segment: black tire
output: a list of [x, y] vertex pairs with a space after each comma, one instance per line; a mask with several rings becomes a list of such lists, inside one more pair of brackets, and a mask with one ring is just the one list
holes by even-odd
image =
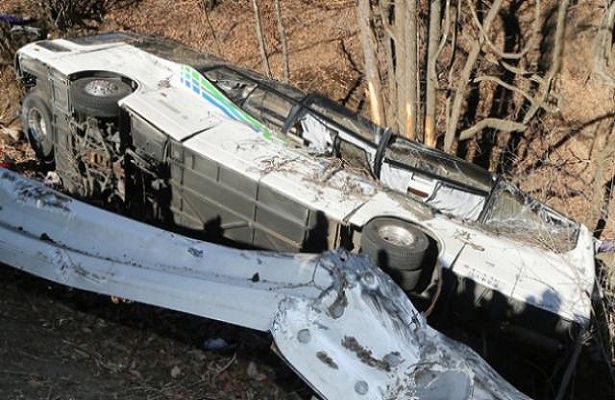
[[391, 278], [395, 281], [400, 288], [407, 292], [413, 292], [419, 285], [420, 280], [423, 273], [423, 269], [416, 270], [387, 270], [387, 272]]
[[52, 164], [54, 160], [54, 147], [52, 131], [52, 115], [48, 103], [39, 90], [34, 90], [27, 94], [22, 103], [21, 117], [23, 130], [38, 159], [46, 164]]
[[133, 92], [130, 85], [124, 82], [119, 78], [88, 77], [76, 80], [72, 83], [71, 92], [72, 105], [75, 111], [79, 114], [93, 117], [108, 118], [113, 118], [118, 116], [120, 112], [118, 101]]
[[361, 241], [361, 251], [365, 253], [381, 268], [387, 272], [406, 290], [412, 290], [416, 285], [420, 277], [421, 271], [427, 250], [429, 246], [429, 241], [425, 233], [410, 223], [393, 218], [384, 217], [371, 220], [363, 229]]

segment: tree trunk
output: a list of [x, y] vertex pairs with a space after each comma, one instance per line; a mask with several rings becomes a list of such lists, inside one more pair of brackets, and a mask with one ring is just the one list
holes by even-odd
[[258, 4], [258, 0], [253, 0], [253, 7], [255, 16], [256, 24], [256, 32], [262, 59], [266, 75], [270, 78], [272, 77], [271, 69], [266, 51], [266, 47], [263, 32], [262, 25], [262, 21]]
[[400, 2], [402, 7], [401, 16], [401, 30], [400, 40], [396, 45], [405, 61], [405, 63], [398, 66], [403, 68], [401, 76], [404, 82], [398, 82], [399, 86], [398, 95], [401, 100], [399, 107], [400, 118], [403, 124], [402, 132], [404, 136], [410, 139], [415, 139], [417, 135], [417, 109], [418, 87], [417, 64], [417, 0], [405, 0]]
[[432, 0], [430, 4], [430, 17], [428, 37], [427, 72], [426, 93], [426, 106], [424, 142], [428, 147], [436, 148], [435, 116], [436, 112], [436, 106], [437, 72], [436, 73], [438, 49], [440, 40], [441, 8], [441, 0]]
[[381, 80], [376, 57], [376, 52], [377, 42], [372, 29], [370, 0], [358, 0], [358, 11], [360, 35], [365, 61], [365, 73], [368, 86], [368, 96], [370, 105], [372, 120], [379, 125], [384, 125], [386, 121], [384, 111], [382, 96]]
[[[444, 141], [444, 151], [450, 151], [454, 140], [463, 107], [467, 94], [467, 87], [473, 71], [475, 70], [477, 61], [481, 52], [484, 40], [481, 35], [473, 44], [470, 52], [467, 57], [466, 62], [457, 83], [449, 121], [448, 120]], [[498, 15], [502, 5], [502, 0], [494, 0], [483, 24], [484, 30], [487, 34], [492, 23]]]
[[283, 64], [284, 70], [284, 82], [288, 83], [290, 78], [290, 72], [288, 51], [285, 26], [284, 26], [280, 4], [280, 0], [275, 0], [274, 3], [278, 27], [282, 49]]

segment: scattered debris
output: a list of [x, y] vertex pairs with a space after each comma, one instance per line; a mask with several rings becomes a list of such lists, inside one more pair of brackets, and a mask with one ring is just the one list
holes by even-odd
[[206, 340], [205, 340], [203, 344], [203, 349], [207, 350], [208, 351], [218, 351], [231, 349], [237, 347], [234, 345], [230, 345], [225, 339], [221, 338], [211, 338]]
[[246, 369], [246, 374], [252, 379], [258, 381], [263, 381], [268, 378], [265, 374], [259, 371], [257, 366], [255, 362], [254, 361], [250, 361]]
[[170, 373], [171, 377], [175, 379], [179, 377], [181, 377], [180, 376], [182, 372], [181, 368], [179, 366], [175, 366], [171, 369]]

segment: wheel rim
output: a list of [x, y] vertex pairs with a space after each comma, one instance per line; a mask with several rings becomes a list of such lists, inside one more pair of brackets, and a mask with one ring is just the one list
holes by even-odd
[[48, 128], [41, 112], [35, 108], [31, 108], [28, 113], [28, 126], [31, 134], [38, 144], [47, 136], [47, 130]]
[[93, 96], [100, 97], [107, 97], [112, 96], [120, 92], [120, 88], [117, 83], [109, 80], [97, 79], [89, 82], [84, 86], [84, 91]]
[[401, 247], [409, 247], [413, 245], [416, 241], [416, 236], [410, 231], [402, 227], [393, 225], [387, 225], [378, 229], [378, 233], [382, 240], [393, 245]]

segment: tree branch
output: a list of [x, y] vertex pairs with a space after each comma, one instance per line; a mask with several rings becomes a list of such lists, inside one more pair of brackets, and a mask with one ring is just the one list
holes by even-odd
[[527, 124], [534, 116], [542, 106], [546, 100], [550, 92], [553, 79], [560, 69], [562, 57], [566, 23], [565, 19], [570, 0], [561, 0], [558, 10], [556, 27], [554, 44], [551, 56], [551, 64], [547, 73], [543, 84], [539, 85], [539, 91], [540, 96], [539, 100], [530, 107], [523, 119], [523, 123]]
[[[506, 59], [520, 59], [526, 55], [529, 51], [531, 47], [531, 41], [529, 41], [525, 48], [518, 52], [512, 53], [504, 52], [497, 48], [495, 44], [492, 42], [483, 26], [480, 22], [478, 16], [474, 7], [471, 1], [467, 0], [467, 2], [473, 18], [472, 18], [479, 31], [485, 42], [489, 47], [490, 50], [501, 58]], [[533, 24], [533, 33], [537, 32], [538, 28], [538, 23], [540, 15], [540, 1], [536, 1], [536, 9], [535, 16]]]
[[216, 50], [216, 55], [220, 57], [222, 57], [222, 53], [220, 43], [220, 41], [217, 36], [209, 15], [209, 8], [202, 0], [201, 2], [201, 7], [205, 15], [205, 18], [209, 29], [214, 40], [214, 42]]
[[282, 52], [284, 72], [284, 82], [288, 83], [290, 78], [290, 72], [288, 50], [286, 34], [286, 31], [283, 20], [282, 15], [280, 4], [280, 0], [275, 0], [274, 3], [279, 34], [282, 48]]
[[537, 105], [537, 106], [542, 108], [546, 111], [550, 113], [557, 111], [546, 104], [535, 99], [530, 95], [522, 89], [516, 86], [507, 83], [496, 77], [490, 76], [482, 76], [474, 79], [473, 82], [477, 83], [485, 81], [493, 82], [509, 90], [519, 94], [525, 98], [529, 102], [533, 105]]
[[259, 9], [258, 0], [253, 0], [253, 7], [255, 16], [256, 24], [256, 32], [260, 51], [265, 71], [268, 78], [272, 77], [271, 69], [266, 51], [265, 40], [264, 40], [261, 17]]
[[436, 54], [436, 58], [439, 58], [439, 56], [443, 50], [446, 44], [451, 25], [450, 16], [450, 0], [445, 0], [444, 19], [443, 23], [444, 29], [441, 29], [442, 33], [440, 43]]
[[[444, 150], [449, 152], [454, 140], [457, 127], [461, 114], [463, 105], [466, 98], [466, 93], [468, 84], [476, 63], [481, 51], [485, 36], [481, 35], [474, 42], [458, 81], [455, 91], [454, 99], [451, 107], [451, 116], [448, 122], [444, 140]], [[492, 23], [500, 11], [502, 4], [502, 0], [494, 0], [483, 25], [483, 30], [488, 31]]]
[[506, 120], [495, 118], [487, 118], [480, 121], [476, 124], [469, 128], [462, 131], [459, 138], [461, 140], [466, 140], [472, 138], [476, 134], [482, 131], [483, 129], [488, 128], [496, 129], [505, 132], [522, 131], [526, 129], [527, 125], [514, 121]]

